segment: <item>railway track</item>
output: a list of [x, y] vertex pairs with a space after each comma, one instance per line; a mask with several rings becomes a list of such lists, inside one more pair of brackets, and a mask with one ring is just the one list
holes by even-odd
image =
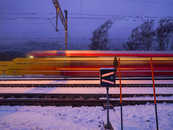
[[[105, 88], [72, 88], [74, 87], [68, 88], [67, 87], [61, 88], [35, 88], [37, 87], [29, 88], [13, 88], [9, 87], [9, 88], [4, 87], [4, 88], [0, 87], [0, 105], [25, 105], [48, 106], [46, 105], [55, 106], [103, 106], [106, 102], [106, 97]], [[152, 88], [143, 87], [139, 88], [123, 88], [123, 105], [134, 105], [139, 104], [154, 103], [153, 98]], [[173, 88], [165, 88], [159, 87], [156, 95], [158, 100], [156, 101], [159, 103], [173, 103]], [[110, 102], [112, 106], [116, 106], [120, 105], [119, 96], [120, 98], [119, 89], [120, 88], [110, 88]]]
[[[97, 77], [54, 77], [56, 76], [52, 77], [44, 77], [46, 76], [40, 77], [35, 77], [31, 76], [33, 77], [21, 76], [17, 77], [15, 76], [11, 76], [5, 77], [7, 76], [1, 76], [0, 79], [0, 81], [28, 81], [37, 80], [35, 81], [42, 80], [98, 80], [101, 78]], [[121, 77], [122, 80], [152, 80], [152, 77]], [[173, 77], [165, 77], [167, 76], [163, 77], [163, 76], [161, 77], [157, 76], [156, 75], [155, 80], [173, 80]], [[116, 77], [117, 80], [119, 80], [119, 77]]]
[[[86, 78], [85, 81], [82, 77], [81, 79], [77, 78], [0, 78], [0, 105], [18, 105], [51, 106], [104, 106], [106, 103], [106, 90], [104, 87], [100, 86], [100, 82], [98, 78]], [[126, 77], [126, 78], [122, 79], [123, 105], [134, 105], [139, 104], [154, 103], [153, 96], [152, 81], [150, 77], [147, 77], [130, 79]], [[163, 79], [159, 78], [155, 80], [156, 91], [157, 101], [159, 103], [173, 103], [173, 80], [171, 77], [166, 79], [162, 78]], [[120, 105], [119, 96], [120, 98], [119, 89], [119, 81], [117, 78], [116, 83], [113, 87], [110, 87], [110, 102], [112, 106], [116, 106]]]
[[[56, 94], [40, 93], [0, 93], [0, 97], [1, 99], [14, 98], [42, 98], [44, 99], [49, 98], [53, 98], [51, 99], [56, 98], [63, 99], [63, 98], [65, 99], [67, 98], [76, 99], [74, 98], [79, 99], [88, 99], [93, 98], [97, 99], [102, 98], [106, 98], [106, 94], [77, 94], [79, 93], [75, 94]], [[125, 98], [132, 97], [151, 97], [154, 95], [152, 94], [123, 94], [124, 99]], [[173, 94], [156, 94], [157, 97], [161, 96], [164, 97], [169, 97], [173, 96]], [[109, 94], [109, 97], [112, 98], [116, 98], [116, 99], [120, 97], [120, 94]]]
[[[88, 95], [85, 95], [88, 98], [84, 98], [84, 95], [81, 96], [77, 95], [77, 98], [76, 95], [71, 98], [72, 97], [68, 97], [68, 95], [65, 95], [66, 98], [58, 98], [54, 95], [44, 95], [45, 97], [38, 97], [40, 96], [39, 94], [35, 95], [22, 95], [24, 96], [23, 98], [19, 98], [21, 95], [15, 94], [17, 95], [5, 95], [6, 97], [8, 96], [12, 98], [8, 98], [2, 97], [0, 99], [0, 105], [26, 105], [43, 106], [104, 106], [105, 103], [106, 105], [106, 99], [104, 98], [99, 98], [98, 99], [98, 95], [93, 95], [93, 97], [88, 97]], [[154, 103], [153, 99], [124, 99], [122, 104], [125, 105], [136, 105], [150, 103]], [[110, 100], [110, 104], [113, 106], [119, 106], [120, 104], [120, 102], [118, 98], [114, 98]], [[156, 101], [159, 103], [173, 103], [173, 99], [160, 99]], [[163, 96], [167, 96], [169, 95], [165, 95]], [[41, 96], [43, 96], [43, 95], [42, 93]], [[123, 96], [125, 96], [124, 94]], [[53, 98], [51, 97], [53, 96]], [[97, 98], [95, 98], [96, 96]], [[16, 97], [17, 96], [19, 97]]]

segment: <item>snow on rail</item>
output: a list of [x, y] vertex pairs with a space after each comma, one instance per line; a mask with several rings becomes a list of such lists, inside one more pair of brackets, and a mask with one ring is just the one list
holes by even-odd
[[[0, 87], [0, 93], [41, 93], [58, 94], [106, 94], [106, 89], [104, 88], [98, 88], [100, 87], [93, 88], [95, 87], [90, 88], [84, 87], [85, 88], [79, 87], [52, 87], [48, 88], [36, 87], [29, 87], [31, 88], [23, 87]], [[153, 88], [151, 87], [129, 87], [125, 87], [123, 88], [122, 89], [122, 94], [153, 94]], [[173, 94], [173, 87], [157, 87], [156, 90], [156, 94]], [[116, 87], [112, 88], [110, 88], [110, 94], [120, 94], [119, 89], [118, 87], [114, 88]]]
[[[26, 80], [17, 81], [13, 80], [15, 81], [0, 81], [0, 84], [82, 84], [80, 85], [85, 84], [100, 84], [100, 81], [98, 80], [28, 80], [30, 81]], [[152, 84], [152, 80], [122, 80], [121, 83], [124, 84]], [[155, 84], [173, 84], [173, 80], [155, 80]], [[116, 80], [116, 84], [119, 84], [119, 80]]]

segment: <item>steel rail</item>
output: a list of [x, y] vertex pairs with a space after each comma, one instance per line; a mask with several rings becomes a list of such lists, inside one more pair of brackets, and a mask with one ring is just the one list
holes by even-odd
[[[24, 81], [37, 80], [35, 81], [40, 80], [40, 81], [45, 80], [99, 80], [99, 77], [34, 77], [36, 78], [32, 77], [33, 78], [29, 77], [21, 77], [23, 76], [19, 77], [5, 77], [1, 76], [0, 79], [0, 81]], [[152, 80], [152, 77], [147, 77], [148, 76], [144, 77], [121, 77], [122, 80]], [[156, 80], [173, 80], [173, 77], [169, 77], [165, 76], [166, 77], [161, 76], [163, 77], [156, 76], [155, 79]], [[119, 77], [116, 77], [116, 80], [119, 80]]]
[[[91, 88], [96, 87], [103, 87], [99, 84], [0, 84], [0, 88], [3, 87], [46, 87], [44, 88], [51, 87], [93, 87]], [[150, 87], [153, 85], [151, 84], [123, 84], [122, 82], [123, 87]], [[173, 87], [173, 84], [155, 84], [156, 87]], [[117, 84], [114, 84], [116, 85], [112, 85], [110, 88], [114, 87], [118, 87], [121, 85]]]
[[[106, 102], [106, 94], [67, 94], [69, 93], [63, 94], [56, 94], [38, 93], [0, 93], [0, 105], [36, 105], [53, 106], [51, 105], [58, 106], [104, 106], [104, 105]], [[133, 105], [140, 104], [153, 103], [153, 100], [151, 99], [142, 100], [140, 99], [124, 99], [123, 101], [120, 105], [119, 98], [120, 94], [110, 94], [111, 101], [110, 99], [110, 101], [111, 105], [115, 106], [124, 105]], [[126, 98], [130, 98], [147, 97], [151, 97], [154, 95], [150, 94], [123, 94], [123, 97]], [[173, 103], [173, 100], [164, 99], [156, 101], [159, 103]], [[173, 94], [156, 94], [157, 97], [161, 96], [164, 97], [168, 97], [173, 96]]]
[[[41, 106], [103, 106], [106, 102], [106, 100], [96, 99], [64, 99], [59, 99], [53, 98], [55, 99], [50, 98], [42, 99], [2, 99], [1, 97], [0, 101], [0, 105], [24, 105]], [[123, 100], [122, 106], [123, 105], [140, 105], [149, 103], [153, 104], [153, 100], [152, 99], [150, 100]], [[111, 100], [110, 103], [113, 106], [119, 106], [120, 104], [119, 100]], [[158, 100], [158, 103], [173, 103], [173, 100]]]
[[[106, 94], [81, 94], [77, 93], [71, 94], [67, 93], [63, 94], [59, 93], [61, 94], [42, 93], [0, 93], [0, 98], [73, 98], [71, 99], [76, 98], [81, 98], [85, 99], [90, 98], [94, 98], [98, 99], [101, 98], [105, 98], [106, 96]], [[151, 97], [154, 95], [152, 94], [137, 94], [133, 93], [135, 94], [123, 94], [121, 95], [125, 98], [130, 97]], [[168, 97], [173, 96], [173, 94], [166, 93], [168, 94], [156, 94], [157, 98], [159, 96], [165, 97]], [[112, 98], [117, 98], [117, 100], [120, 96], [120, 94], [109, 94], [109, 97]]]

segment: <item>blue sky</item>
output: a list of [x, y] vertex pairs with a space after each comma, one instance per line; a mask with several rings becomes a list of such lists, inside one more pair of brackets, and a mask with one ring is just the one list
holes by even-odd
[[[69, 41], [72, 45], [81, 46], [86, 46], [86, 44], [90, 42], [89, 39], [92, 35], [93, 31], [108, 19], [111, 19], [115, 22], [109, 32], [109, 37], [112, 43], [118, 44], [122, 42], [127, 39], [132, 29], [137, 26], [145, 20], [149, 18], [153, 18], [156, 20], [160, 19], [160, 18], [169, 16], [173, 17], [172, 10], [173, 0], [110, 0], [59, 0], [60, 3], [63, 10], [67, 9], [69, 13], [69, 23], [68, 21], [69, 29]], [[64, 42], [64, 30], [59, 20], [59, 25], [60, 31], [58, 32], [55, 31], [55, 9], [52, 3], [52, 0], [1, 0], [0, 3], [0, 34], [0, 41], [4, 43], [26, 42], [31, 40], [36, 41], [43, 41], [47, 42], [58, 41], [62, 43]]]

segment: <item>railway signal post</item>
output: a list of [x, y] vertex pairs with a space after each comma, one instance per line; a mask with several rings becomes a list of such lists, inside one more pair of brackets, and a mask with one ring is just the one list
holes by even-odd
[[109, 99], [109, 87], [113, 86], [115, 83], [115, 68], [101, 68], [100, 71], [100, 82], [101, 86], [106, 87], [107, 103], [106, 102], [107, 116], [107, 124], [105, 126], [105, 130], [113, 130], [113, 128], [110, 122], [109, 117], [110, 102]]

